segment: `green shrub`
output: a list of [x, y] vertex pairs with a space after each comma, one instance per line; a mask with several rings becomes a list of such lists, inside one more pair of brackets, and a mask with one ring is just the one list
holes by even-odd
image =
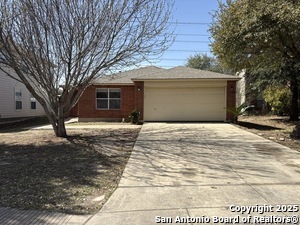
[[270, 105], [272, 113], [279, 115], [289, 114], [290, 110], [291, 93], [288, 87], [287, 86], [279, 85], [272, 85], [265, 89], [263, 93], [264, 100]]
[[226, 108], [227, 111], [231, 113], [234, 117], [233, 121], [231, 122], [236, 123], [238, 122], [238, 117], [244, 113], [248, 108], [255, 107], [251, 105], [249, 106], [247, 106], [246, 103], [244, 103], [239, 106], [237, 107], [230, 107]]
[[137, 111], [137, 109], [133, 109], [135, 110], [132, 110], [129, 116], [130, 120], [132, 124], [138, 124], [140, 119], [140, 112]]

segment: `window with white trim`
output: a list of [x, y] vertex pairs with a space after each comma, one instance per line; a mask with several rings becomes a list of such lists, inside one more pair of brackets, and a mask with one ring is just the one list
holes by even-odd
[[30, 103], [31, 101], [31, 110], [36, 110], [36, 101], [35, 97], [31, 94]]
[[119, 88], [97, 88], [96, 91], [96, 108], [101, 110], [114, 109], [120, 109], [121, 107], [121, 89]]
[[15, 89], [15, 109], [18, 110], [22, 110], [22, 90], [20, 89]]

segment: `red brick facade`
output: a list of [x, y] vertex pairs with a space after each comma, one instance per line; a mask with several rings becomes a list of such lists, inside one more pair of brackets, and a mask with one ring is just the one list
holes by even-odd
[[69, 116], [72, 117], [78, 117], [79, 114], [78, 109], [78, 102], [70, 111]]
[[[226, 107], [229, 108], [236, 107], [236, 81], [227, 81], [227, 93], [226, 100], [227, 98]], [[226, 120], [231, 121], [235, 118], [234, 117], [231, 113], [227, 112], [226, 115]]]
[[[117, 119], [121, 120], [123, 117], [127, 121], [131, 111], [136, 108], [141, 111], [141, 118], [143, 114], [143, 82], [138, 82], [137, 86], [131, 85], [92, 85], [87, 88], [84, 92], [79, 100], [78, 105], [78, 118], [89, 118], [110, 119]], [[121, 109], [106, 110], [100, 109], [102, 110], [96, 108], [96, 88], [121, 88]]]
[[144, 82], [142, 81], [136, 81], [135, 84], [135, 107], [140, 113], [140, 119], [143, 120], [144, 110]]
[[[84, 92], [79, 100], [78, 104], [71, 110], [71, 115], [76, 117], [76, 115], [80, 118], [93, 119], [97, 118], [105, 120], [106, 119], [112, 119], [121, 120], [123, 117], [127, 121], [131, 111], [136, 108], [140, 113], [140, 119], [143, 120], [144, 110], [144, 81], [137, 81], [132, 85], [92, 85], [87, 88]], [[121, 108], [112, 110], [100, 110], [96, 108], [96, 88], [121, 88]], [[226, 107], [236, 107], [236, 81], [227, 81], [227, 86]], [[228, 112], [226, 114], [226, 120], [233, 120], [233, 115]]]
[[[73, 117], [78, 117], [78, 101], [75, 105], [70, 111], [68, 116]], [[75, 91], [74, 95], [78, 92], [76, 91]]]

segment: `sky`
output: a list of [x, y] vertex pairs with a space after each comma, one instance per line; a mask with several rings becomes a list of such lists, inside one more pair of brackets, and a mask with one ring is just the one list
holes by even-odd
[[[185, 65], [187, 62], [187, 58], [197, 53], [204, 54], [212, 55], [210, 49], [210, 34], [208, 30], [211, 22], [212, 22], [212, 17], [211, 13], [218, 8], [218, 0], [175, 0], [175, 5], [174, 5], [171, 23], [174, 29], [174, 33], [176, 36], [174, 43], [170, 47], [163, 55], [160, 61], [154, 64], [153, 65], [165, 68], [167, 69], [172, 67], [181, 66]], [[177, 22], [177, 25], [172, 23]]]

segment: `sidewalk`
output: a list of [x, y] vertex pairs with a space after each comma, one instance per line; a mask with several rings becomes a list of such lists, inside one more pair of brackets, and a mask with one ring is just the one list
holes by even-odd
[[15, 209], [0, 207], [0, 218], [1, 224], [12, 225], [12, 224], [17, 225], [30, 225], [34, 224], [61, 225], [82, 225], [89, 221], [93, 215], [70, 215], [61, 213], [51, 212], [46, 212], [31, 210], [23, 210]]

